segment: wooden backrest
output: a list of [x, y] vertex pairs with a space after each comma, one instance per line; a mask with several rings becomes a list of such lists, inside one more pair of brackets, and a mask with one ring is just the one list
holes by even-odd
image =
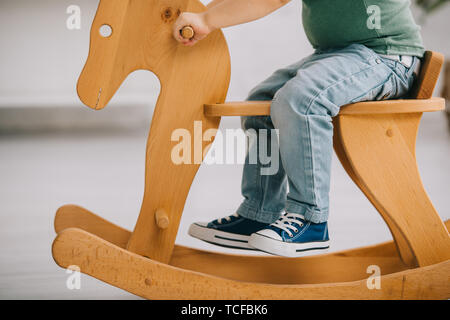
[[422, 64], [419, 75], [417, 79], [411, 92], [411, 97], [418, 99], [427, 99], [431, 98], [433, 92], [438, 79], [444, 61], [444, 57], [441, 53], [430, 51], [426, 51], [424, 56], [422, 60]]

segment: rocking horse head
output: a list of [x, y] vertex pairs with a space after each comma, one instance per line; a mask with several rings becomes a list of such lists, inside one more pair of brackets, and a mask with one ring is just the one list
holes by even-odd
[[[128, 250], [144, 255], [157, 257], [161, 261], [166, 261], [170, 256], [170, 250], [160, 250], [160, 256], [153, 254], [152, 246], [173, 246], [177, 228], [189, 189], [199, 165], [198, 161], [183, 165], [173, 162], [172, 155], [173, 133], [181, 130], [193, 132], [193, 137], [203, 137], [202, 132], [193, 128], [200, 120], [202, 130], [218, 129], [220, 117], [205, 117], [203, 110], [204, 104], [224, 102], [228, 88], [230, 76], [230, 58], [226, 42], [221, 31], [215, 30], [194, 47], [186, 47], [176, 41], [172, 35], [173, 24], [182, 11], [200, 12], [206, 8], [197, 0], [101, 0], [91, 30], [90, 52], [85, 66], [80, 76], [77, 87], [78, 94], [83, 103], [94, 109], [103, 109], [124, 80], [131, 72], [141, 69], [150, 70], [159, 78], [161, 89], [154, 111], [147, 143], [145, 188], [143, 202], [137, 225], [128, 244]], [[156, 228], [154, 213], [162, 211], [166, 212], [171, 222], [171, 232], [166, 231], [160, 241], [152, 241], [148, 239], [153, 233], [144, 227]], [[99, 32], [101, 27], [107, 25], [110, 29], [110, 33], [103, 37]], [[190, 155], [195, 153], [197, 143], [192, 143]], [[202, 141], [202, 148], [207, 145], [209, 141]]]
[[[78, 94], [83, 103], [94, 109], [103, 109], [128, 75], [134, 71], [144, 69], [152, 71], [159, 79], [161, 83], [161, 94], [167, 90], [176, 95], [184, 94], [186, 90], [206, 90], [209, 84], [228, 88], [230, 62], [228, 50], [224, 37], [220, 31], [214, 32], [204, 41], [193, 47], [185, 47], [177, 42], [172, 36], [172, 25], [182, 11], [200, 12], [206, 8], [197, 0], [101, 0], [91, 28], [90, 50], [86, 64], [80, 76], [77, 87]], [[219, 101], [225, 98], [222, 93], [210, 99]], [[109, 29], [109, 33], [105, 34], [100, 33], [103, 27]]]

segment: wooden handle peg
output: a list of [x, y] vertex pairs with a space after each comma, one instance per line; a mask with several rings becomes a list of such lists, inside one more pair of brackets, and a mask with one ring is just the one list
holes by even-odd
[[168, 216], [164, 210], [162, 209], [158, 209], [155, 214], [155, 218], [157, 226], [161, 229], [165, 229], [167, 228], [169, 224], [169, 220]]
[[180, 31], [181, 36], [185, 39], [190, 39], [194, 37], [194, 31], [192, 27], [188, 26], [184, 26]]

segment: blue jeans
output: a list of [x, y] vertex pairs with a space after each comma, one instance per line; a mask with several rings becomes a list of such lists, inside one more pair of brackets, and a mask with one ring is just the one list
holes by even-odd
[[[242, 182], [242, 194], [245, 198], [236, 212], [243, 217], [261, 222], [272, 223], [284, 212], [304, 214], [306, 220], [316, 223], [326, 222], [329, 214], [329, 200], [330, 180], [333, 145], [333, 127], [332, 118], [338, 114], [341, 106], [360, 101], [398, 98], [406, 95], [411, 87], [414, 79], [413, 71], [419, 59], [415, 58], [409, 68], [397, 61], [381, 57], [371, 49], [359, 44], [353, 44], [345, 48], [316, 52], [302, 60], [279, 70], [257, 86], [250, 92], [248, 100], [272, 100], [270, 116], [249, 116], [240, 118], [243, 130], [254, 129], [267, 129], [267, 150], [275, 149], [269, 144], [279, 140], [279, 169], [272, 175], [261, 174], [261, 169], [267, 165], [265, 161], [249, 161], [249, 146], [244, 166]], [[278, 139], [272, 140], [270, 135], [277, 133], [269, 129], [278, 129]], [[259, 140], [253, 147], [259, 149]]]

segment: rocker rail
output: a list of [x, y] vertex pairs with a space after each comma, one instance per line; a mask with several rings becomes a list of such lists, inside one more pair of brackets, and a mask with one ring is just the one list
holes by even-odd
[[[218, 254], [178, 247], [172, 261], [173, 265], [164, 264], [133, 253], [87, 231], [69, 226], [74, 223], [79, 227], [93, 228], [110, 236], [117, 234], [121, 238], [131, 233], [98, 217], [84, 209], [74, 206], [66, 206], [59, 210], [55, 224], [57, 228], [68, 227], [60, 230], [53, 244], [52, 251], [56, 263], [60, 266], [66, 268], [70, 265], [78, 265], [82, 272], [139, 296], [150, 299], [446, 299], [450, 294], [448, 285], [445, 279], [450, 271], [450, 260], [430, 266], [398, 271], [381, 276], [381, 289], [370, 290], [367, 285], [368, 273], [360, 280], [351, 280], [345, 277], [340, 280], [316, 284], [294, 284], [290, 282], [283, 284], [268, 283], [268, 281], [258, 281], [261, 274], [270, 277], [279, 266], [295, 278], [295, 273], [310, 274], [314, 266], [327, 266], [326, 274], [340, 268], [343, 274], [352, 274], [354, 268], [348, 263], [353, 261], [354, 265], [360, 264], [360, 269], [366, 269], [365, 263], [381, 263], [381, 271], [387, 265], [382, 262], [392, 258], [375, 256], [371, 258], [370, 253], [382, 252], [381, 247], [387, 248], [386, 255], [392, 247], [392, 242], [376, 246], [326, 255], [293, 259], [270, 257], [254, 257]], [[253, 278], [259, 283], [251, 282], [251, 277], [241, 281], [224, 277], [221, 271], [229, 269], [236, 275], [243, 270], [248, 270], [242, 277], [256, 274], [260, 275]], [[219, 274], [210, 274], [189, 270], [191, 260], [198, 266], [207, 264]], [[310, 281], [315, 282], [316, 278], [323, 279], [324, 274], [312, 274]], [[222, 264], [218, 271], [215, 267]], [[360, 259], [366, 255], [366, 260]]]
[[[393, 241], [380, 244], [321, 255], [298, 258], [287, 258], [268, 256], [255, 256], [223, 254], [176, 245], [169, 265], [188, 270], [229, 279], [250, 282], [281, 284], [305, 284], [353, 281], [364, 279], [368, 277], [366, 268], [370, 265], [379, 265], [382, 275], [403, 271], [408, 269], [399, 256]], [[55, 219], [55, 230], [58, 234], [68, 228], [79, 228], [123, 249], [126, 248], [131, 232], [106, 220], [84, 208], [74, 205], [65, 205], [58, 210]], [[445, 223], [448, 230], [450, 227], [450, 219]]]

